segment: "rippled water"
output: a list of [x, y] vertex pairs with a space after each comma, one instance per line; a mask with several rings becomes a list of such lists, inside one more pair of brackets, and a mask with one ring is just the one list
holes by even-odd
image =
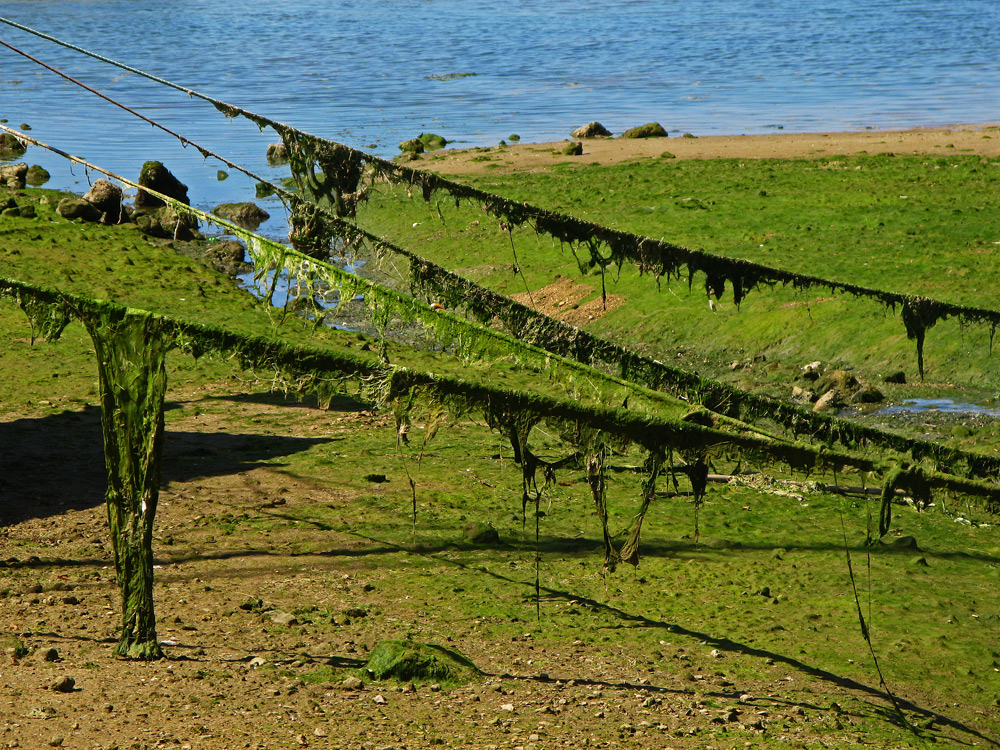
[[[535, 0], [502, 4], [480, 0], [399, 0], [391, 3], [344, 0], [182, 0], [166, 3], [138, 3], [131, 0], [0, 0], [0, 15], [178, 83], [312, 132], [390, 157], [400, 141], [429, 130], [462, 145], [491, 145], [513, 133], [534, 141], [560, 139], [576, 126], [595, 118], [615, 132], [655, 119], [672, 131], [697, 135], [906, 127], [1000, 120], [1000, 63], [994, 47], [1000, 32], [1000, 4], [994, 0], [801, 0], [793, 4], [762, 0], [624, 0], [569, 4]], [[252, 198], [252, 184], [242, 176], [216, 181], [218, 166], [137, 120], [5, 48], [0, 48], [0, 115], [14, 125], [31, 124], [33, 136], [134, 179], [144, 159], [158, 158], [190, 186], [195, 205]], [[241, 120], [229, 122], [208, 105], [0, 23], [0, 39], [55, 66], [214, 151], [271, 176], [262, 154], [274, 137]], [[27, 159], [51, 169], [55, 186], [86, 189], [87, 174], [33, 148]]]

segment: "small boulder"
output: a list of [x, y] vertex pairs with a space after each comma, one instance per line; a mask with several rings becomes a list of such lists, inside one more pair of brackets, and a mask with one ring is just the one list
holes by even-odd
[[816, 394], [811, 390], [804, 389], [797, 386], [793, 386], [792, 391], [792, 402], [800, 404], [812, 404], [816, 399]]
[[916, 538], [911, 535], [906, 535], [895, 538], [889, 544], [894, 550], [918, 552], [922, 551], [919, 546]]
[[[189, 201], [186, 186], [182, 183], [159, 161], [148, 161], [143, 164], [138, 181], [140, 187], [148, 188], [188, 205]], [[152, 195], [144, 190], [140, 189], [134, 201], [135, 208], [157, 208], [165, 205], [164, 201]]]
[[211, 260], [226, 266], [243, 264], [246, 256], [246, 249], [241, 243], [235, 240], [219, 240], [208, 243], [206, 254]]
[[123, 194], [121, 189], [106, 179], [97, 179], [82, 199], [93, 205], [102, 215], [103, 223], [111, 225], [125, 223], [129, 217], [122, 203]]
[[348, 676], [340, 683], [340, 687], [345, 690], [358, 691], [364, 689], [364, 682], [356, 676]]
[[845, 398], [855, 390], [859, 385], [858, 380], [848, 370], [834, 370], [825, 375], [816, 382], [816, 391], [822, 393], [832, 390], [836, 390], [840, 394], [841, 398]]
[[404, 141], [399, 144], [400, 151], [406, 154], [419, 154], [424, 153], [425, 149], [424, 144], [418, 139], [409, 139], [411, 140]]
[[882, 381], [888, 384], [906, 384], [906, 377], [904, 371], [901, 370], [885, 376]]
[[150, 236], [162, 239], [188, 241], [201, 237], [197, 230], [199, 221], [193, 215], [181, 214], [172, 208], [164, 206], [154, 210], [143, 209], [135, 212], [132, 217], [135, 223], [142, 232]]
[[26, 152], [27, 148], [26, 144], [13, 135], [7, 132], [0, 134], [0, 157], [18, 157], [22, 155]]
[[275, 612], [270, 615], [270, 619], [272, 623], [280, 626], [289, 627], [295, 626], [299, 624], [298, 620], [293, 614], [284, 612]]
[[582, 155], [583, 151], [583, 144], [579, 141], [570, 141], [564, 145], [560, 152], [564, 155], [568, 155], [575, 156]]
[[25, 178], [27, 184], [35, 187], [40, 186], [47, 182], [51, 176], [47, 170], [39, 165], [32, 165], [27, 170]]
[[611, 132], [604, 127], [600, 122], [592, 121], [572, 131], [570, 135], [575, 139], [602, 137], [606, 137], [611, 136]]
[[251, 201], [239, 203], [228, 203], [222, 204], [213, 209], [212, 213], [222, 218], [244, 227], [254, 230], [271, 216]]
[[75, 679], [67, 675], [65, 675], [54, 681], [50, 686], [51, 689], [57, 692], [69, 693], [74, 691], [75, 687]]
[[498, 532], [492, 525], [479, 522], [473, 522], [465, 525], [464, 530], [464, 538], [471, 544], [483, 546], [490, 546], [499, 544], [500, 540]]
[[445, 138], [439, 135], [431, 133], [422, 133], [416, 138], [422, 143], [425, 150], [428, 151], [438, 150], [445, 147], [448, 142]]
[[283, 143], [274, 143], [267, 146], [266, 158], [269, 164], [276, 165], [287, 163], [289, 156], [287, 148]]
[[813, 406], [813, 412], [824, 412], [838, 408], [842, 402], [841, 398], [836, 390], [830, 390], [820, 396]]
[[854, 394], [852, 398], [853, 403], [860, 404], [882, 403], [885, 399], [884, 394], [875, 387], [869, 384], [860, 387]]
[[26, 177], [28, 169], [28, 165], [24, 162], [11, 165], [6, 165], [0, 166], [0, 184], [15, 189], [23, 189], [26, 185]]
[[71, 221], [79, 220], [89, 222], [100, 222], [103, 214], [92, 204], [80, 198], [73, 196], [68, 196], [60, 200], [55, 212], [60, 216]]
[[657, 122], [653, 122], [632, 128], [624, 132], [622, 138], [663, 138], [668, 137], [667, 131]]
[[366, 672], [375, 680], [395, 679], [404, 682], [465, 682], [482, 673], [470, 660], [457, 652], [440, 646], [407, 640], [391, 640], [380, 642], [372, 651], [367, 664]]
[[11, 217], [32, 218], [36, 217], [36, 211], [34, 206], [30, 204], [19, 206], [15, 205], [0, 210], [0, 215]]

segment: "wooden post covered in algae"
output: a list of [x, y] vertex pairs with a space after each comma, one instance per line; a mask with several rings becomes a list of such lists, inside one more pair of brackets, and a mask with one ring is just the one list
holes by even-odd
[[124, 658], [149, 660], [161, 658], [163, 654], [157, 639], [154, 613], [152, 535], [160, 482], [164, 425], [163, 406], [166, 387], [165, 358], [171, 339], [161, 334], [162, 322], [152, 316], [125, 315], [122, 309], [105, 308], [95, 315], [84, 315], [83, 319], [94, 343], [98, 362], [104, 448], [108, 477], [106, 501], [118, 583], [122, 596], [122, 632], [113, 653]]

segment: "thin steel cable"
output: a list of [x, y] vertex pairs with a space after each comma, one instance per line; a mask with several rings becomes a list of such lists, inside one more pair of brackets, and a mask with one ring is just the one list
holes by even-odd
[[4, 41], [0, 39], [0, 45], [5, 47], [58, 75], [70, 82], [122, 109], [179, 140], [183, 146], [191, 145], [199, 151], [204, 158], [214, 158], [227, 166], [269, 186], [283, 198], [290, 198], [293, 194], [276, 184], [236, 163], [198, 144], [99, 91], [76, 79], [62, 71], [42, 61]]
[[103, 62], [107, 63], [155, 82], [186, 93], [190, 96], [197, 97], [218, 105], [232, 106], [191, 89], [186, 88], [170, 81], [160, 78], [141, 70], [90, 51], [78, 46], [11, 20], [0, 16], [0, 22], [34, 35]]

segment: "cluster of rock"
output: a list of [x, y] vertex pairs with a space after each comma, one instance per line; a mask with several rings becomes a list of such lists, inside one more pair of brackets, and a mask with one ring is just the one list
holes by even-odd
[[11, 165], [0, 165], [0, 184], [17, 190], [22, 189], [27, 185], [38, 186], [44, 184], [50, 177], [49, 172], [39, 165], [29, 166], [24, 162]]
[[[165, 201], [148, 191], [153, 191], [190, 206], [187, 186], [175, 177], [160, 161], [147, 161], [142, 167], [138, 181], [140, 188], [131, 207], [123, 202], [125, 197], [121, 188], [106, 179], [97, 179], [83, 197], [67, 196], [60, 200], [56, 212], [65, 219], [113, 225], [132, 223], [149, 236], [186, 241], [200, 238], [197, 218], [167, 205]], [[221, 204], [214, 211], [217, 215], [247, 228], [255, 229], [270, 216], [265, 211], [251, 202]], [[0, 167], [0, 182], [19, 190], [31, 181], [34, 169], [36, 179], [41, 177], [38, 171], [45, 172], [39, 167], [28, 168], [24, 163]]]
[[[567, 141], [560, 152], [566, 155], [581, 155], [583, 151], [582, 139], [613, 137], [612, 133], [599, 122], [593, 121], [573, 130], [570, 134], [574, 140]], [[418, 159], [423, 152], [440, 149], [447, 145], [448, 141], [442, 137], [434, 134], [424, 133], [415, 138], [404, 141], [399, 144], [401, 159]], [[627, 130], [620, 137], [625, 138], [667, 138], [668, 134], [665, 128], [658, 122], [650, 122]], [[275, 162], [285, 157], [282, 144], [274, 144], [268, 148], [268, 160]], [[512, 134], [508, 140], [519, 141], [520, 137]], [[506, 145], [503, 140], [500, 145]]]
[[[582, 140], [594, 138], [608, 138], [613, 136], [607, 128], [597, 121], [593, 121], [573, 130], [570, 134], [574, 140], [567, 141], [560, 151], [563, 155], [583, 155], [583, 145]], [[626, 130], [622, 135], [621, 138], [668, 138], [668, 132], [657, 122], [652, 122]]]
[[[835, 410], [850, 404], [859, 405], [879, 403], [885, 400], [883, 393], [872, 384], [862, 384], [849, 370], [834, 370], [822, 375], [822, 362], [816, 361], [803, 366], [801, 378], [805, 385], [795, 385], [792, 390], [792, 401], [804, 405], [811, 404], [814, 412]], [[901, 373], [886, 378], [886, 382], [906, 382], [899, 380]]]
[[[625, 130], [621, 138], [667, 138], [668, 134], [665, 128], [658, 122], [651, 122]], [[582, 126], [572, 131], [570, 135], [574, 138], [579, 139], [602, 137], [611, 137], [612, 133], [600, 123], [595, 121]]]
[[[143, 165], [138, 181], [140, 188], [131, 206], [126, 204], [122, 189], [107, 179], [97, 179], [83, 197], [67, 196], [60, 199], [55, 210], [63, 219], [109, 225], [132, 224], [148, 236], [185, 242], [205, 239], [199, 232], [199, 222], [195, 216], [174, 208], [150, 192], [156, 192], [190, 206], [188, 188], [159, 161], [148, 161]], [[237, 240], [213, 240], [195, 243], [198, 247], [184, 252], [202, 259], [220, 271], [233, 274], [246, 270], [245, 247]], [[268, 219], [269, 214], [252, 202], [220, 204], [212, 211], [215, 215], [252, 230]], [[43, 183], [49, 176], [42, 167], [20, 164], [0, 166], [0, 185], [20, 190], [28, 184]], [[0, 216], [34, 218], [37, 211], [33, 202], [18, 202], [13, 195], [0, 198]], [[39, 202], [46, 203], [50, 199], [45, 195]]]
[[405, 155], [409, 155], [414, 157], [427, 151], [431, 151], [438, 150], [445, 147], [448, 143], [446, 139], [439, 135], [431, 133], [422, 133], [415, 138], [400, 143], [399, 146], [401, 152]]

